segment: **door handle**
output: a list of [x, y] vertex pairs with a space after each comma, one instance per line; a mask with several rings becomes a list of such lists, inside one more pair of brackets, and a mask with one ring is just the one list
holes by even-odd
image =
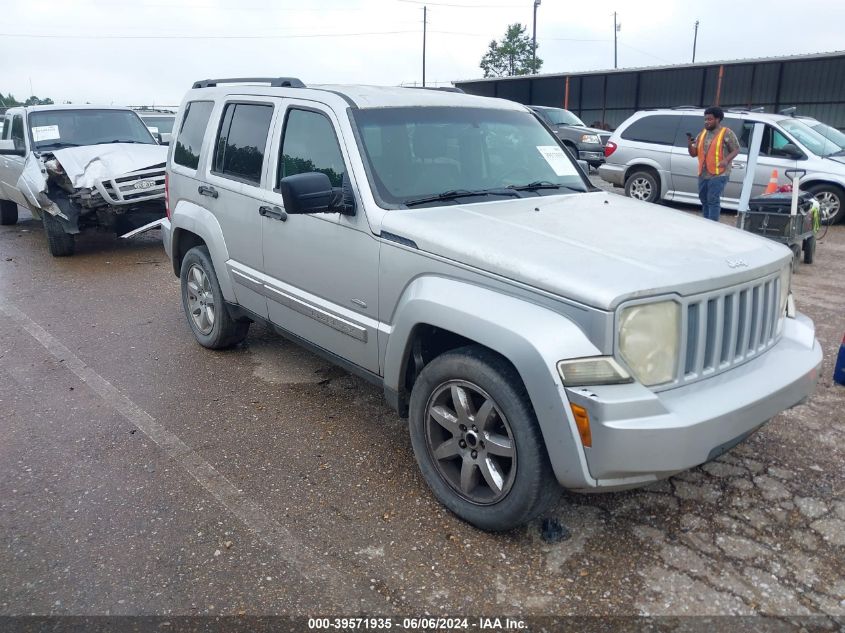
[[742, 162], [733, 162], [732, 164], [732, 168], [737, 169], [745, 169], [746, 165], [746, 163]]
[[198, 188], [198, 194], [211, 197], [215, 199], [218, 198], [218, 194], [217, 190], [210, 186], [200, 185]]
[[283, 222], [287, 220], [287, 213], [282, 209], [276, 206], [271, 207], [269, 206], [260, 206], [259, 209], [259, 214], [264, 217], [281, 221]]

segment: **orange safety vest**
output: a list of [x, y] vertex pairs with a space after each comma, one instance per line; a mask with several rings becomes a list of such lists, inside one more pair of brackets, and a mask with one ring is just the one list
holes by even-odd
[[708, 172], [714, 175], [719, 175], [723, 174], [725, 170], [718, 167], [719, 163], [722, 159], [722, 149], [724, 138], [728, 128], [722, 126], [711, 143], [705, 157], [704, 148], [704, 144], [707, 130], [705, 129], [700, 133], [697, 146], [698, 168], [698, 175], [702, 175], [705, 164], [705, 159]]

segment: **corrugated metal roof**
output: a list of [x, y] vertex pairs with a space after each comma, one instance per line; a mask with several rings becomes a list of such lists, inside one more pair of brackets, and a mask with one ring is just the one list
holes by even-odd
[[746, 58], [741, 59], [713, 61], [659, 66], [635, 67], [586, 71], [549, 73], [532, 75], [526, 75], [507, 77], [493, 77], [452, 81], [453, 85], [499, 81], [507, 81], [550, 78], [563, 78], [567, 76], [579, 76], [599, 74], [609, 74], [633, 72], [668, 70], [691, 68], [704, 68], [712, 66], [757, 63], [812, 60], [819, 59], [831, 59], [845, 56], [845, 50], [776, 57]]

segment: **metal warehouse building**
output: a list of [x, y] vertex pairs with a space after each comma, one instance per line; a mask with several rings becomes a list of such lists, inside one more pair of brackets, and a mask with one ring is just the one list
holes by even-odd
[[575, 112], [587, 125], [602, 120], [614, 128], [632, 114], [641, 109], [687, 105], [702, 106], [716, 105], [739, 108], [763, 107], [767, 111], [776, 111], [796, 105], [798, 114], [812, 116], [840, 129], [845, 128], [845, 50], [831, 53], [616, 70], [481, 79], [455, 82], [456, 86], [471, 94], [504, 98], [526, 104], [563, 107]]

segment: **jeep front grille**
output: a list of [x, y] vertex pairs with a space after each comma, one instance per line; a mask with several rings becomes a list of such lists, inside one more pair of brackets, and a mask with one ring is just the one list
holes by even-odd
[[780, 286], [779, 275], [774, 275], [762, 280], [757, 280], [727, 289], [695, 296], [682, 302], [682, 320], [679, 369], [675, 386], [692, 382], [726, 371], [761, 354], [774, 345], [778, 339], [777, 329]]
[[107, 203], [115, 206], [131, 204], [138, 202], [163, 198], [165, 188], [164, 184], [165, 176], [164, 165], [153, 168], [133, 172], [109, 179], [105, 179], [96, 183], [96, 189]]

